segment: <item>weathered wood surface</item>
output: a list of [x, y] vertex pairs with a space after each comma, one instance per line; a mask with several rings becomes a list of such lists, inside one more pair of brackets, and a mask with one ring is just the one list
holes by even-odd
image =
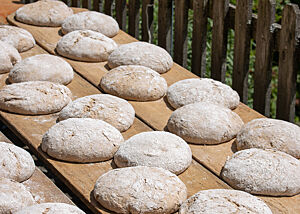
[[[173, 110], [164, 98], [160, 100], [151, 102], [130, 102], [135, 109], [137, 117], [146, 123], [155, 130], [164, 130], [168, 120]], [[233, 154], [232, 147], [232, 141], [227, 143], [213, 146], [190, 145], [192, 149], [194, 159], [203, 164], [214, 173], [219, 176], [227, 157]], [[57, 41], [62, 37], [58, 34], [59, 28], [44, 28], [33, 26], [23, 24], [15, 21], [13, 14], [8, 17], [8, 21], [13, 24], [26, 29], [32, 33], [40, 45], [52, 54], [55, 54], [55, 48]], [[76, 61], [67, 59], [67, 60], [77, 72], [95, 86], [98, 86], [101, 78], [107, 71], [107, 62], [97, 63], [89, 63]], [[294, 213], [300, 212], [300, 195], [292, 197], [263, 197], [266, 202], [270, 205], [274, 213]], [[197, 76], [176, 64], [174, 64], [173, 68], [168, 72], [162, 75], [170, 85], [179, 80], [190, 78], [194, 78]], [[263, 117], [263, 116], [241, 103], [235, 111], [244, 120], [242, 121], [247, 122], [259, 117]], [[121, 31], [117, 36], [113, 38], [118, 44], [122, 44], [136, 41], [134, 38]]]
[[158, 17], [160, 17], [158, 20], [158, 45], [162, 47], [168, 51], [170, 54], [171, 52], [171, 46], [172, 37], [171, 39], [172, 33], [171, 34], [172, 26], [172, 0], [161, 0], [157, 3], [159, 4], [158, 11]]
[[[56, 202], [72, 204], [73, 206], [73, 202], [49, 179], [41, 170], [36, 167], [34, 174], [27, 180], [23, 182], [22, 182], [30, 192], [33, 196], [36, 202], [39, 203]], [[0, 134], [0, 141], [3, 142], [12, 143], [1, 131]]]
[[147, 42], [152, 43], [153, 41], [153, 24], [154, 18], [153, 14], [154, 10], [154, 0], [143, 0], [142, 3], [142, 40]]
[[121, 30], [126, 31], [126, 16], [127, 18], [126, 13], [126, 0], [118, 0], [118, 2], [117, 0], [115, 4], [116, 10], [116, 19], [119, 25], [120, 29], [123, 29]]
[[[54, 114], [39, 116], [26, 116], [8, 113], [4, 112], [0, 112], [0, 118], [16, 135], [30, 147], [34, 152], [73, 192], [79, 196], [94, 213], [109, 213], [108, 211], [102, 208], [99, 204], [95, 202], [92, 196], [92, 191], [95, 181], [99, 176], [115, 167], [114, 163], [110, 160], [105, 162], [85, 164], [75, 164], [54, 160], [41, 151], [40, 146], [42, 136], [50, 127], [56, 123], [58, 113]], [[230, 188], [226, 184], [194, 160], [191, 166], [183, 173], [179, 176], [186, 185], [188, 189], [188, 195], [190, 196], [198, 191], [206, 189], [223, 188]], [[80, 97], [92, 94], [101, 93], [98, 89], [83, 79], [77, 74], [74, 79], [68, 86], [72, 92], [74, 97]], [[138, 133], [146, 131], [150, 131], [153, 130], [137, 119], [136, 118], [133, 126], [127, 131], [122, 133], [125, 139], [126, 139]], [[34, 48], [27, 52], [23, 53], [23, 57], [25, 57], [45, 52], [37, 46]], [[0, 76], [0, 87], [3, 87], [7, 78], [7, 74], [5, 74]]]
[[129, 0], [128, 17], [128, 31], [130, 35], [136, 38], [140, 37], [139, 36], [139, 29], [140, 9], [140, 0]]

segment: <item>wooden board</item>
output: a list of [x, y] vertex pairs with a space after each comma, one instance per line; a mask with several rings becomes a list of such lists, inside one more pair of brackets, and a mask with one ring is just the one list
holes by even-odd
[[[58, 202], [62, 203], [66, 203], [74, 205], [72, 201], [50, 180], [41, 170], [36, 167], [36, 168], [33, 175], [27, 180], [23, 182], [22, 182], [31, 193], [37, 203]], [[1, 131], [0, 134], [0, 141], [3, 142], [12, 143]]]
[[[233, 139], [232, 141], [223, 144], [211, 146], [205, 145], [190, 145], [192, 149], [194, 159], [204, 165], [214, 173], [219, 176], [226, 159], [234, 153]], [[147, 124], [147, 125], [156, 130], [164, 130], [168, 120], [173, 110], [168, 104], [165, 98], [157, 101], [149, 102], [130, 102], [133, 106], [136, 112], [137, 117]], [[18, 22], [14, 18], [14, 13], [7, 17], [11, 24], [16, 25], [25, 29], [32, 33], [38, 43], [51, 54], [55, 54], [55, 48], [58, 41], [61, 37], [59, 32], [60, 28], [41, 27], [28, 25]], [[97, 63], [82, 62], [66, 59], [79, 74], [95, 86], [98, 86], [101, 78], [108, 70], [107, 62]], [[292, 197], [262, 197], [270, 206], [274, 213], [300, 213], [300, 195]], [[169, 86], [170, 85], [180, 80], [190, 78], [197, 78], [194, 74], [181, 67], [175, 63], [171, 70], [162, 75], [166, 80]], [[233, 110], [242, 118], [244, 122], [248, 122], [255, 118], [264, 117], [245, 105], [240, 103], [237, 109]], [[136, 41], [137, 40], [122, 31], [120, 31], [118, 35], [113, 38], [118, 44], [123, 44]]]
[[[26, 116], [3, 112], [1, 110], [0, 115], [1, 120], [23, 141], [30, 147], [33, 151], [74, 193], [78, 195], [93, 212], [98, 213], [110, 213], [93, 200], [92, 191], [97, 178], [104, 173], [116, 167], [112, 160], [100, 163], [80, 164], [70, 163], [54, 160], [41, 151], [40, 146], [42, 136], [50, 127], [56, 123], [58, 113], [54, 114], [37, 116]], [[219, 188], [230, 188], [226, 184], [194, 160], [191, 166], [183, 173], [179, 177], [186, 185], [188, 189], [188, 195], [190, 196], [201, 190]], [[81, 97], [87, 95], [100, 93], [100, 91], [82, 78], [76, 74], [73, 80], [68, 86], [75, 97]], [[151, 131], [153, 130], [139, 120], [135, 119], [133, 126], [127, 131], [122, 133], [125, 139], [126, 139], [138, 133], [146, 131]], [[21, 54], [23, 58], [42, 53], [46, 53], [40, 47], [37, 46], [29, 51]], [[4, 86], [7, 78], [7, 74], [0, 75], [0, 87]]]

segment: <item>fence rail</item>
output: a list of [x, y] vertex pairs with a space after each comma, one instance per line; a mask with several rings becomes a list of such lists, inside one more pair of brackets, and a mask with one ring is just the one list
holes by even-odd
[[[186, 67], [187, 61], [188, 23], [188, 10], [193, 9], [192, 58], [191, 71], [199, 76], [204, 78], [207, 60], [206, 48], [208, 18], [213, 19], [211, 62], [211, 77], [224, 83], [225, 79], [228, 30], [232, 28], [235, 32], [234, 41], [234, 58], [232, 80], [232, 87], [239, 93], [242, 102], [247, 103], [248, 97], [248, 86], [249, 60], [251, 45], [250, 40], [254, 39], [256, 43], [253, 108], [266, 116], [270, 116], [270, 104], [271, 82], [273, 55], [275, 51], [279, 52], [279, 59], [277, 108], [276, 117], [293, 122], [295, 115], [296, 85], [297, 74], [299, 70], [300, 56], [299, 52], [300, 26], [300, 12], [298, 6], [293, 4], [285, 5], [282, 17], [282, 25], [275, 23], [275, 12], [276, 0], [259, 0], [258, 14], [252, 14], [252, 0], [238, 0], [236, 6], [230, 4], [228, 0], [158, 0], [158, 45], [164, 48], [171, 53], [173, 48], [173, 57], [175, 62]], [[141, 33], [141, 40], [153, 42], [153, 26], [154, 0], [64, 0], [68, 5], [76, 7], [83, 7], [103, 12], [109, 15], [114, 14], [120, 28], [138, 39]]]

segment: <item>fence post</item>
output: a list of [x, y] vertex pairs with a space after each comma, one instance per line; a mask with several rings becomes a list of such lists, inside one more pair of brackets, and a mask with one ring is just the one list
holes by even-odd
[[93, 0], [93, 10], [96, 11], [100, 11], [99, 2], [99, 0]]
[[159, 19], [158, 20], [158, 45], [163, 48], [167, 50], [170, 54], [171, 52], [171, 45], [172, 39], [171, 37], [172, 33], [171, 34], [172, 26], [172, 0], [159, 0], [158, 15]]
[[232, 81], [232, 85], [233, 89], [237, 91], [243, 103], [247, 104], [248, 98], [248, 83], [249, 63], [251, 32], [252, 7], [252, 0], [238, 0], [237, 2], [235, 14], [235, 22], [234, 53], [234, 60]]
[[116, 0], [115, 5], [116, 3], [116, 19], [119, 25], [120, 29], [123, 29], [121, 30], [126, 31], [126, 0]]
[[209, 6], [209, 0], [194, 0], [193, 3], [193, 8], [194, 14], [193, 19], [192, 52], [192, 72], [197, 75], [201, 77], [205, 77], [206, 67], [206, 49], [207, 27], [208, 18]]
[[153, 16], [154, 0], [142, 0], [142, 40], [148, 42], [152, 43], [153, 39]]
[[112, 8], [113, 0], [105, 0], [104, 5], [104, 13], [110, 16], [112, 15]]
[[189, 4], [184, 0], [175, 0], [175, 27], [174, 48], [174, 57], [173, 57], [175, 62], [184, 67], [188, 66], [187, 65], [187, 34], [188, 16]]
[[211, 72], [211, 76], [212, 78], [225, 83], [226, 67], [226, 54], [227, 50], [228, 30], [228, 24], [229, 18], [228, 14], [229, 6], [229, 0], [213, 0], [213, 19], [212, 42], [212, 47]]
[[140, 7], [140, 0], [129, 0], [129, 13], [128, 30], [129, 34], [134, 37], [138, 39], [139, 37], [139, 29]]
[[295, 114], [296, 86], [297, 78], [297, 72], [299, 68], [300, 60], [300, 49], [299, 45], [300, 33], [300, 11], [297, 5], [289, 4], [284, 7], [282, 19], [282, 25], [280, 34], [279, 51], [279, 68], [278, 83], [277, 106], [276, 117], [287, 121], [294, 122]]
[[274, 45], [274, 30], [273, 26], [275, 19], [275, 10], [276, 0], [267, 0], [265, 1], [259, 1], [257, 26], [256, 29], [256, 54], [254, 78], [254, 99], [253, 106], [255, 110], [266, 116], [270, 116], [270, 100], [271, 88], [272, 66], [272, 57]]
[[88, 0], [82, 0], [82, 8], [88, 8]]

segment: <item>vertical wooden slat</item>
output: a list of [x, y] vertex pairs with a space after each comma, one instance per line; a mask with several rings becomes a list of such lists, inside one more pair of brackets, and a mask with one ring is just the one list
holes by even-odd
[[171, 37], [172, 33], [171, 34], [172, 27], [172, 0], [159, 0], [158, 7], [158, 15], [159, 19], [158, 20], [158, 45], [163, 48], [167, 50], [170, 54], [171, 52], [171, 45], [172, 39]]
[[139, 15], [140, 7], [140, 0], [129, 0], [129, 13], [128, 30], [129, 34], [134, 37], [138, 39], [139, 35], [139, 23], [140, 13]]
[[209, 8], [209, 0], [194, 0], [193, 3], [193, 7], [194, 15], [193, 19], [192, 50], [192, 72], [197, 75], [201, 77], [205, 77], [206, 65], [206, 48], [207, 28], [207, 24]]
[[242, 102], [247, 104], [248, 98], [248, 83], [249, 61], [250, 48], [251, 34], [251, 30], [252, 8], [252, 0], [239, 0], [237, 2], [235, 16], [235, 29], [234, 52], [234, 58], [233, 77], [233, 81], [232, 85], [233, 89], [237, 91], [239, 95]]
[[88, 0], [82, 0], [82, 7], [84, 8], [88, 8]]
[[266, 116], [270, 116], [270, 100], [271, 88], [272, 66], [272, 56], [274, 44], [273, 43], [274, 38], [273, 29], [272, 25], [273, 25], [275, 18], [275, 10], [276, 0], [266, 0], [264, 1], [259, 1], [258, 10], [258, 18], [256, 30], [256, 56], [254, 78], [254, 95], [253, 106], [255, 110]]
[[282, 25], [280, 35], [279, 58], [279, 70], [278, 85], [277, 104], [277, 108], [276, 117], [287, 121], [294, 122], [295, 114], [296, 87], [297, 71], [299, 71], [300, 55], [299, 38], [300, 40], [300, 11], [297, 5], [287, 4], [283, 10]]
[[71, 2], [71, 6], [74, 7], [78, 7], [78, 0], [72, 0]]
[[120, 29], [123, 29], [121, 30], [126, 31], [126, 0], [116, 0], [115, 5], [116, 3], [116, 19], [119, 25]]
[[93, 0], [93, 10], [96, 11], [100, 11], [99, 4], [99, 0]]
[[153, 11], [154, 5], [154, 0], [142, 0], [142, 40], [151, 43], [153, 40], [153, 15], [154, 9]]
[[212, 43], [211, 70], [211, 76], [212, 78], [222, 82], [225, 82], [226, 69], [226, 58], [228, 34], [228, 20], [229, 0], [213, 0], [213, 10], [212, 14], [213, 18]]
[[111, 16], [112, 12], [112, 8], [113, 0], [105, 0], [104, 5], [104, 13]]
[[185, 68], [187, 65], [187, 35], [188, 29], [187, 31], [188, 19], [188, 15], [189, 3], [184, 0], [175, 0], [175, 25], [174, 46], [174, 61]]

